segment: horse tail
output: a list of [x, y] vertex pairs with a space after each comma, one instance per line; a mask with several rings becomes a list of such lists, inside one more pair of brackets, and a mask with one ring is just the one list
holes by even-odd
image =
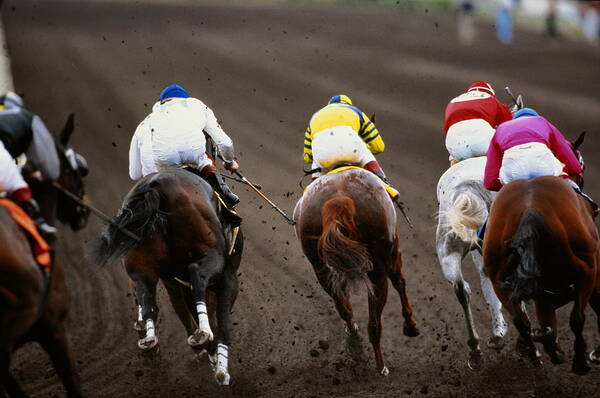
[[542, 293], [543, 287], [541, 270], [540, 265], [540, 255], [544, 250], [544, 244], [543, 237], [548, 235], [549, 231], [548, 227], [536, 213], [527, 209], [522, 215], [515, 234], [508, 245], [512, 258], [509, 264], [518, 263], [514, 273], [506, 277], [501, 287], [511, 290], [514, 298], [520, 301], [526, 301], [537, 298]]
[[472, 245], [477, 244], [478, 240], [477, 232], [486, 219], [488, 211], [485, 201], [474, 193], [469, 191], [463, 191], [456, 196], [450, 209], [446, 211], [440, 212], [439, 216], [444, 218], [442, 226], [449, 228], [449, 233], [456, 236], [461, 240]]
[[342, 292], [347, 287], [354, 289], [365, 283], [370, 293], [372, 288], [367, 272], [371, 271], [373, 267], [366, 246], [358, 241], [359, 233], [354, 218], [356, 211], [354, 202], [349, 196], [337, 196], [325, 202], [322, 208], [322, 233], [317, 242], [319, 256], [332, 273], [329, 283], [334, 292]]
[[[93, 258], [98, 265], [106, 265], [124, 256], [141, 241], [151, 236], [154, 232], [158, 232], [163, 238], [167, 235], [166, 230], [167, 224], [166, 213], [160, 210], [161, 202], [160, 183], [152, 178], [136, 185], [123, 204], [117, 215], [113, 218], [103, 234], [98, 240], [92, 251]], [[139, 240], [124, 231], [131, 232], [139, 237]]]

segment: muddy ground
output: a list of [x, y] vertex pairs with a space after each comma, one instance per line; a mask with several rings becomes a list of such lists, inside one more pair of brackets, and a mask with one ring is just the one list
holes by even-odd
[[[58, 132], [69, 112], [76, 112], [75, 148], [87, 157], [91, 170], [87, 184], [91, 200], [104, 211], [113, 215], [132, 183], [127, 176], [129, 142], [135, 128], [150, 109], [164, 85], [179, 82], [212, 107], [235, 143], [242, 170], [262, 185], [271, 197], [290, 213], [300, 194], [302, 135], [309, 116], [335, 94], [348, 93], [366, 113], [375, 113], [388, 149], [379, 158], [390, 178], [401, 191], [417, 229], [413, 232], [400, 222], [408, 291], [422, 334], [416, 338], [403, 337], [400, 301], [392, 292], [384, 313], [383, 350], [391, 373], [386, 379], [375, 372], [371, 348], [366, 339], [366, 294], [352, 298], [364, 340], [366, 366], [354, 367], [348, 359], [342, 323], [325, 293], [320, 289], [290, 227], [251, 192], [239, 185], [233, 186], [243, 199], [238, 211], [245, 217], [246, 245], [241, 271], [242, 290], [235, 308], [231, 360], [232, 385], [228, 388], [217, 387], [204, 357], [197, 363], [185, 342], [185, 332], [170, 309], [163, 290], [160, 295], [160, 356], [151, 359], [138, 352], [133, 324], [135, 310], [119, 263], [100, 270], [85, 258], [90, 242], [101, 232], [102, 224], [96, 219], [80, 234], [62, 228], [58, 257], [67, 269], [72, 298], [70, 323], [84, 389], [87, 396], [246, 396], [300, 397], [463, 396], [598, 396], [600, 368], [583, 377], [571, 375], [569, 363], [554, 367], [546, 358], [545, 372], [536, 372], [514, 352], [516, 330], [511, 326], [505, 349], [499, 353], [484, 348], [485, 364], [477, 373], [466, 368], [467, 346], [462, 312], [450, 286], [442, 277], [435, 253], [435, 185], [448, 164], [441, 131], [444, 105], [474, 80], [489, 80], [507, 103], [502, 87], [510, 85], [571, 138], [585, 129], [590, 133], [583, 148], [587, 163], [587, 192], [600, 198], [600, 57], [597, 49], [566, 41], [550, 42], [540, 36], [518, 32], [515, 46], [498, 45], [491, 25], [480, 24], [477, 43], [469, 48], [455, 42], [455, 19], [425, 10], [342, 8], [187, 2], [7, 0], [2, 9], [17, 91], [22, 92], [29, 107]], [[34, 396], [65, 395], [42, 350], [31, 344], [15, 356], [12, 368], [26, 390]], [[474, 313], [481, 337], [489, 337], [490, 320], [480, 293], [478, 281], [469, 260], [463, 269], [473, 288]], [[568, 325], [568, 308], [561, 310], [560, 338], [570, 358], [573, 340]], [[595, 317], [590, 310], [585, 334], [590, 346], [599, 343]]]

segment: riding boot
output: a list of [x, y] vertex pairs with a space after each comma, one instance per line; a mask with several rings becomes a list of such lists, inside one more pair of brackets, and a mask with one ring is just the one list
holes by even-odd
[[239, 203], [239, 197], [232, 192], [228, 186], [223, 180], [222, 176], [217, 172], [211, 172], [205, 177], [206, 181], [210, 184], [213, 189], [219, 193], [228, 206], [233, 207]]
[[57, 229], [54, 227], [48, 224], [41, 214], [40, 208], [36, 200], [32, 198], [18, 203], [21, 208], [29, 215], [34, 222], [38, 230], [42, 236], [47, 242], [51, 243], [56, 240]]

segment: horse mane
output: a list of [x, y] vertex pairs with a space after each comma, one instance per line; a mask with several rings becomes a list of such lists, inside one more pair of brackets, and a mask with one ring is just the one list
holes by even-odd
[[514, 272], [508, 275], [502, 283], [502, 287], [512, 291], [512, 297], [517, 300], [522, 301], [527, 301], [539, 297], [543, 290], [543, 285], [540, 264], [540, 254], [547, 250], [543, 239], [549, 235], [549, 229], [542, 219], [534, 212], [530, 210], [526, 210], [522, 215], [518, 225], [517, 230], [507, 247], [511, 253], [508, 264], [517, 264]]
[[157, 232], [164, 238], [167, 234], [167, 224], [166, 213], [160, 210], [162, 196], [159, 182], [155, 175], [147, 179], [144, 179], [133, 188], [115, 217], [111, 221], [100, 238], [96, 242], [92, 249], [92, 257], [95, 263], [103, 266], [125, 256], [139, 241], [124, 233], [123, 229], [135, 234], [142, 240]]
[[353, 290], [362, 284], [366, 285], [371, 294], [372, 288], [367, 273], [372, 270], [373, 266], [366, 247], [359, 240], [360, 236], [354, 218], [356, 211], [354, 201], [349, 196], [336, 196], [326, 201], [322, 208], [322, 225], [323, 231], [317, 243], [318, 253], [325, 265], [332, 271], [329, 283], [334, 292], [341, 292], [347, 286]]

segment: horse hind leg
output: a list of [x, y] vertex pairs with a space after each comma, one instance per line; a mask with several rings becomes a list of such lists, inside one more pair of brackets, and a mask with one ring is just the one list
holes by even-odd
[[409, 337], [417, 337], [420, 333], [416, 325], [416, 321], [413, 315], [413, 308], [409, 301], [406, 291], [406, 284], [405, 279], [401, 271], [402, 263], [401, 253], [398, 251], [395, 261], [388, 272], [388, 276], [399, 295], [402, 307], [402, 312], [404, 319], [403, 334]]
[[156, 302], [156, 286], [158, 281], [158, 277], [150, 277], [146, 275], [134, 274], [131, 277], [134, 282], [136, 291], [136, 298], [139, 304], [138, 309], [141, 307], [141, 319], [144, 326], [144, 336], [137, 341], [138, 348], [144, 351], [148, 351], [154, 349], [158, 343], [158, 338], [156, 334], [156, 324], [158, 313], [158, 308]]
[[[583, 334], [583, 330], [585, 322], [585, 306], [589, 299], [589, 297], [585, 297], [585, 294], [580, 293], [575, 300], [572, 312], [570, 318], [570, 327], [575, 336], [574, 349], [574, 356], [572, 368], [572, 372], [579, 375], [585, 375], [590, 371], [590, 367], [587, 362], [586, 352], [587, 346]], [[589, 290], [591, 293], [591, 286]]]
[[[596, 315], [597, 319], [597, 328], [600, 333], [600, 292], [594, 292], [590, 299], [590, 305], [594, 311]], [[590, 361], [598, 366], [600, 363], [600, 344], [596, 349], [590, 352], [589, 357]]]
[[163, 282], [169, 296], [172, 306], [185, 329], [188, 336], [191, 336], [197, 328], [197, 325], [188, 308], [184, 295], [183, 286], [182, 286], [175, 282]]
[[48, 353], [56, 371], [64, 386], [69, 397], [82, 397], [79, 377], [76, 370], [70, 339], [64, 325], [60, 325], [48, 330], [43, 330], [39, 341], [44, 350]]
[[483, 362], [482, 354], [480, 346], [480, 339], [476, 330], [470, 305], [470, 300], [471, 292], [469, 284], [463, 278], [461, 268], [462, 255], [458, 252], [446, 252], [438, 253], [444, 277], [453, 285], [456, 296], [464, 312], [468, 335], [468, 339], [467, 343], [470, 349], [469, 358], [467, 364], [472, 371], [480, 368]]
[[382, 328], [381, 316], [386, 303], [388, 290], [387, 279], [385, 275], [373, 278], [373, 292], [369, 294], [369, 324], [368, 328], [370, 341], [374, 349], [376, 364], [381, 375], [387, 376], [389, 372], [388, 368], [385, 366], [380, 342], [381, 338]]
[[523, 356], [529, 358], [533, 365], [537, 367], [542, 367], [541, 355], [537, 349], [532, 338], [530, 321], [526, 311], [524, 303], [515, 299], [509, 299], [508, 297], [504, 297], [507, 301], [503, 301], [513, 318], [513, 322], [519, 333], [519, 337], [517, 341], [516, 348], [518, 353]]
[[471, 254], [472, 259], [479, 273], [482, 292], [492, 319], [492, 335], [488, 341], [487, 346], [496, 350], [501, 350], [504, 345], [504, 337], [507, 332], [508, 326], [502, 314], [502, 305], [495, 293], [491, 281], [485, 272], [482, 255], [476, 251], [472, 251]]
[[[200, 263], [198, 262], [191, 263], [188, 267], [188, 271], [192, 288], [192, 294], [194, 301], [197, 315], [198, 329], [192, 335], [188, 337], [188, 344], [193, 347], [197, 347], [214, 340], [214, 334], [211, 328], [208, 313], [206, 302], [206, 298], [208, 283], [217, 269], [222, 269], [222, 257], [214, 251], [204, 256]], [[219, 258], [221, 262], [219, 265]]]
[[536, 311], [539, 324], [541, 328], [533, 331], [533, 339], [543, 344], [545, 352], [549, 355], [552, 363], [557, 364], [564, 363], [565, 359], [564, 354], [558, 342], [557, 333], [557, 321], [554, 307], [551, 303], [543, 302], [539, 300], [536, 303]]

